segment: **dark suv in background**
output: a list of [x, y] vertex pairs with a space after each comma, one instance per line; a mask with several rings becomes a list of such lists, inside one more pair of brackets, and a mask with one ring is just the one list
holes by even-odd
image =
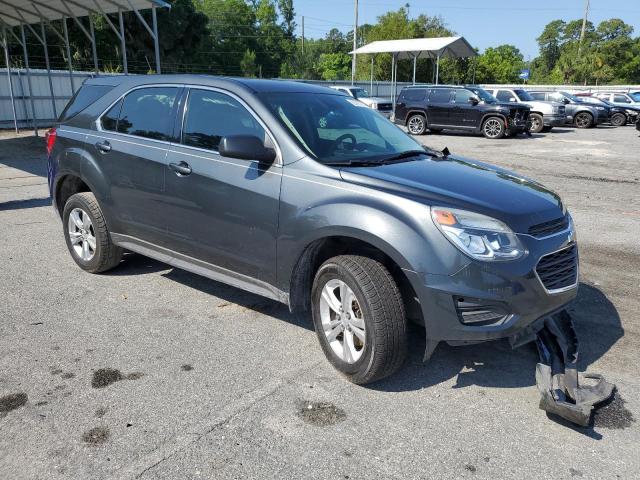
[[[96, 274], [118, 266], [125, 249], [284, 303], [294, 312], [310, 311], [321, 347], [332, 364], [355, 383], [368, 383], [397, 371], [405, 358], [409, 337], [407, 318], [425, 326], [427, 357], [441, 340], [456, 345], [509, 337], [517, 344], [531, 339], [531, 333], [543, 328], [546, 317], [562, 309], [575, 298], [578, 287], [578, 252], [572, 219], [558, 195], [535, 182], [507, 170], [428, 149], [366, 105], [334, 90], [301, 83], [250, 79], [228, 79], [197, 75], [99, 77], [86, 81], [47, 138], [49, 186], [70, 254], [80, 268]], [[522, 122], [528, 110], [519, 107], [465, 102], [479, 125], [495, 118], [500, 124]], [[477, 98], [469, 88], [428, 88], [433, 97], [445, 94], [448, 101]], [[429, 104], [419, 112], [433, 119]]]
[[569, 93], [561, 91], [554, 92], [534, 91], [529, 91], [529, 93], [534, 100], [560, 102], [565, 104], [566, 117], [566, 124], [572, 124], [579, 128], [590, 128], [605, 123], [610, 123], [611, 110], [605, 106], [599, 106], [585, 103], [578, 97]]
[[530, 108], [524, 105], [500, 103], [489, 93], [477, 86], [465, 86], [431, 85], [429, 86], [412, 86], [403, 88], [398, 97], [395, 112], [395, 123], [406, 126], [409, 132], [414, 135], [422, 135], [428, 129], [434, 134], [446, 129], [467, 131], [474, 134], [481, 133], [486, 137], [494, 139], [527, 131], [529, 118]]

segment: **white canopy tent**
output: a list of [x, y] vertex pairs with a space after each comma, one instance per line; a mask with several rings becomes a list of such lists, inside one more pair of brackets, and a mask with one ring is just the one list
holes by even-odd
[[[435, 59], [436, 67], [435, 83], [438, 84], [439, 78], [439, 61], [441, 57], [450, 58], [464, 58], [478, 56], [476, 52], [464, 37], [458, 36], [456, 37], [446, 37], [403, 39], [397, 40], [375, 41], [350, 52], [354, 57], [359, 54], [369, 54], [374, 55], [382, 53], [388, 53], [392, 55], [392, 83], [395, 93], [395, 86], [397, 82], [397, 64], [399, 59], [413, 59], [413, 81], [415, 85], [416, 67], [418, 57]], [[373, 82], [373, 56], [371, 75]], [[393, 101], [395, 112], [395, 94]]]
[[[76, 90], [72, 73], [71, 55], [68, 34], [67, 19], [73, 20], [91, 43], [96, 76], [99, 74], [94, 25], [91, 15], [102, 16], [117, 37], [120, 43], [124, 73], [128, 74], [124, 25], [122, 12], [133, 11], [154, 41], [156, 72], [161, 74], [156, 8], [170, 8], [170, 4], [162, 0], [0, 0], [0, 44], [4, 50], [14, 123], [17, 132], [18, 128], [11, 76], [11, 69], [8, 46], [11, 37], [23, 48], [24, 66], [27, 73], [33, 125], [36, 135], [38, 134], [34, 108], [25, 30], [25, 26], [43, 47], [46, 69], [48, 74], [54, 115], [57, 115], [50, 67], [46, 31], [50, 30], [60, 39], [65, 47], [70, 76], [72, 91]], [[139, 10], [152, 9], [152, 25], [148, 24], [142, 16]], [[118, 14], [118, 28], [106, 14]], [[61, 19], [62, 31], [50, 22]], [[88, 17], [88, 26], [82, 21], [82, 17]], [[13, 31], [17, 27], [18, 32]]]

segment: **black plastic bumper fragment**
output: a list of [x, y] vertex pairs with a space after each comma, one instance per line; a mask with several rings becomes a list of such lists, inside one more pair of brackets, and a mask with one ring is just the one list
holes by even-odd
[[[577, 367], [578, 353], [578, 342], [571, 316], [564, 310], [559, 313], [545, 319], [543, 328], [538, 332], [536, 340], [540, 361], [536, 368], [536, 384], [541, 395], [540, 408], [550, 413], [557, 415], [581, 426], [588, 426], [594, 406], [608, 399], [612, 394], [615, 386], [605, 380], [601, 375], [591, 374], [578, 375]], [[580, 385], [579, 378], [592, 380], [590, 385]]]

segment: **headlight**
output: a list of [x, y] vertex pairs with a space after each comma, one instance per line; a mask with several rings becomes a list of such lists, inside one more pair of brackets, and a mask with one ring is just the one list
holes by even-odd
[[482, 261], [497, 261], [514, 260], [522, 257], [527, 253], [517, 236], [509, 227], [499, 220], [483, 215], [468, 211], [438, 207], [431, 207], [431, 215], [434, 223], [450, 242], [465, 254]]
[[634, 116], [638, 114], [638, 111], [626, 109], [626, 111], [625, 109], [627, 115], [631, 115]]

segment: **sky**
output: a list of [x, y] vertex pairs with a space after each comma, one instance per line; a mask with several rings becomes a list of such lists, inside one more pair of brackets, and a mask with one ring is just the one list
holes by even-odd
[[[410, 0], [359, 0], [359, 24], [374, 23], [379, 15], [391, 10], [395, 10], [408, 3], [411, 18], [421, 14], [440, 15], [449, 27], [482, 51], [486, 48], [507, 43], [515, 45], [523, 54], [526, 60], [533, 59], [538, 53], [537, 39], [546, 24], [555, 19], [571, 20], [583, 18], [585, 0], [537, 0], [533, 2], [506, 0]], [[294, 0], [299, 34], [301, 26], [301, 16], [305, 15], [305, 37], [321, 38], [332, 28], [338, 28], [344, 32], [352, 30], [354, 17], [354, 0]], [[640, 0], [590, 0], [589, 19], [596, 25], [603, 19], [620, 18], [634, 27], [634, 36], [640, 36]]]

